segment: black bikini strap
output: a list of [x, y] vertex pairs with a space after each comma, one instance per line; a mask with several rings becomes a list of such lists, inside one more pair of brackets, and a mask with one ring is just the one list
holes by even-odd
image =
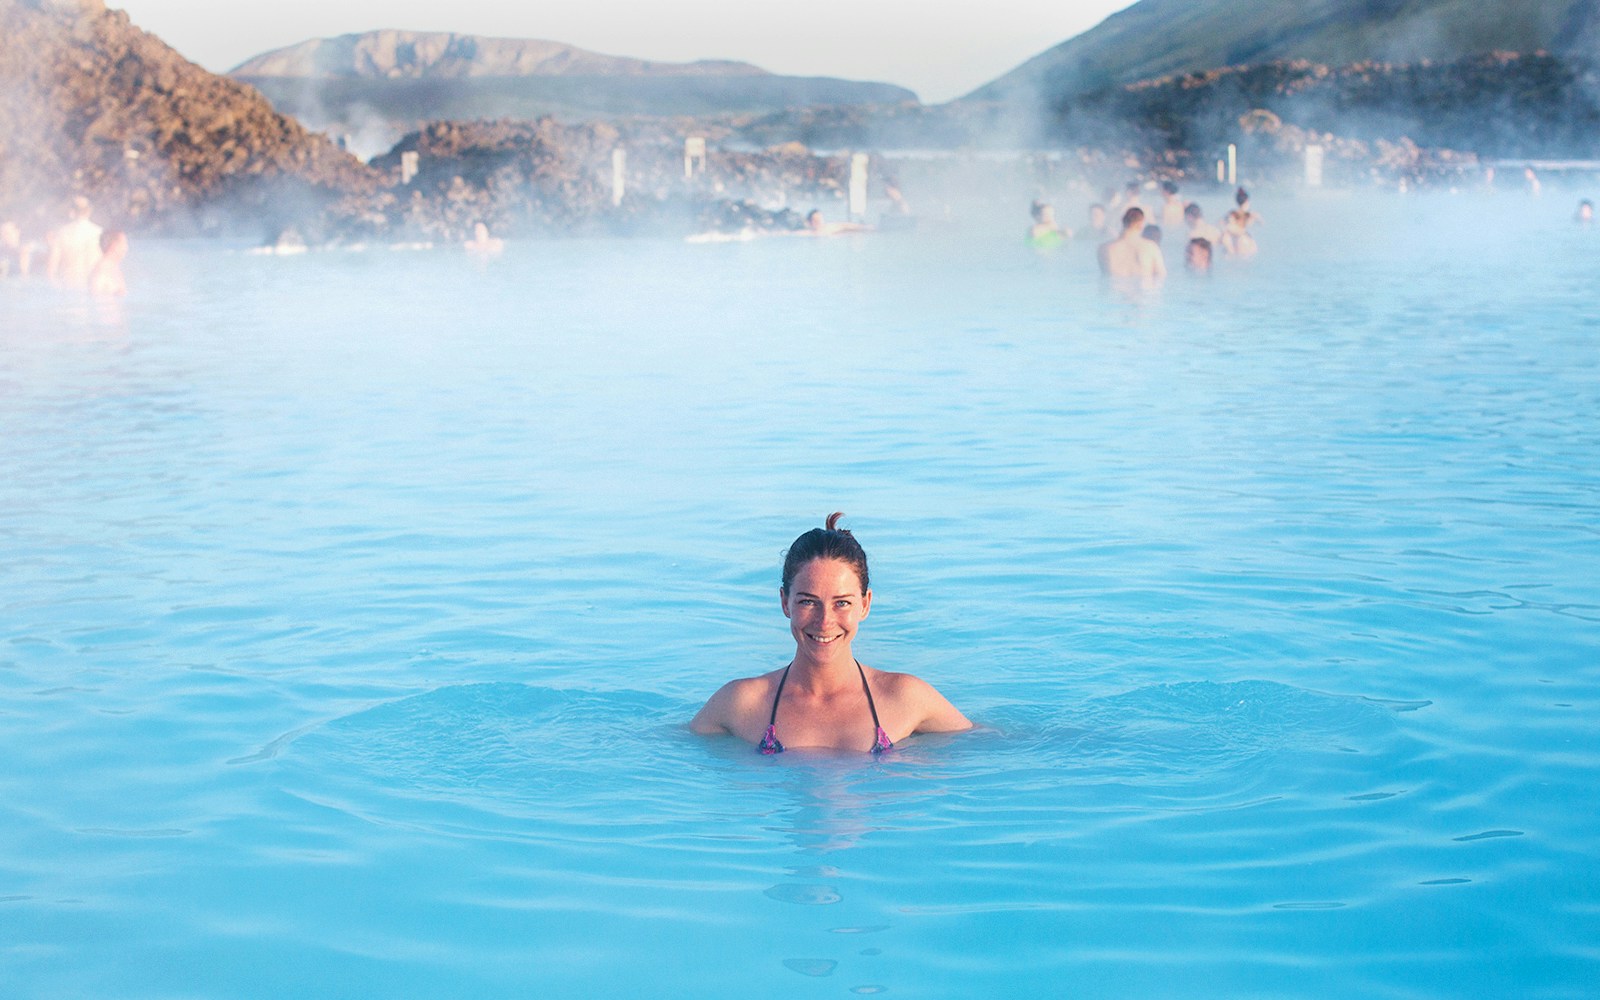
[[875, 729], [881, 729], [881, 725], [876, 710], [870, 687], [865, 676], [864, 669], [857, 659], [856, 664], [858, 668], [869, 705], [873, 720]]
[[776, 715], [779, 701], [789, 670], [792, 666], [792, 662], [784, 668], [784, 672], [780, 678], [780, 682], [775, 693], [769, 718], [769, 726], [775, 725]]

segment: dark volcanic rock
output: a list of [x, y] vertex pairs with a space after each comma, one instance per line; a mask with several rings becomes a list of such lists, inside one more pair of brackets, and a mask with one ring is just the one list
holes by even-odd
[[[1050, 149], [1058, 152], [1018, 169], [1070, 172], [1094, 187], [1119, 181], [1130, 172], [1185, 178], [1206, 177], [1224, 146], [1237, 142], [1257, 180], [1298, 171], [1307, 145], [1322, 145], [1331, 183], [1452, 181], [1479, 166], [1475, 153], [1505, 156], [1594, 156], [1600, 153], [1600, 82], [1586, 63], [1545, 55], [1486, 55], [1447, 64], [1325, 66], [1301, 61], [1212, 70], [1106, 89], [1045, 105], [964, 101], [933, 108], [907, 101], [868, 107], [809, 107], [774, 114], [628, 118], [572, 125], [549, 116], [488, 121], [436, 121], [417, 129], [369, 167], [270, 107], [257, 91], [197, 67], [96, 0], [0, 0], [0, 217], [17, 218], [35, 236], [60, 220], [64, 202], [76, 193], [90, 196], [102, 223], [148, 231], [242, 232], [270, 238], [291, 225], [310, 240], [384, 238], [465, 239], [480, 220], [501, 236], [595, 233], [685, 233], [704, 228], [783, 228], [813, 205], [837, 220], [843, 207], [849, 156], [812, 154], [811, 149]], [[922, 190], [1000, 189], [992, 161], [962, 156], [877, 158], [870, 169], [877, 185], [894, 176], [914, 202]], [[711, 148], [686, 177], [683, 141], [703, 136]], [[613, 202], [613, 154], [626, 156], [626, 195]], [[408, 184], [400, 181], [402, 159], [418, 168]]]
[[279, 115], [256, 91], [190, 63], [158, 39], [132, 26], [122, 11], [108, 11], [96, 0], [0, 0], [0, 213], [39, 228], [57, 221], [63, 200], [81, 192], [94, 200], [100, 220], [126, 228], [186, 231], [249, 227], [251, 232], [339, 210], [339, 200], [375, 190], [379, 176], [324, 138]]
[[[732, 220], [764, 225], [785, 215], [755, 210], [750, 203], [835, 206], [845, 195], [849, 158], [817, 156], [799, 144], [752, 152], [712, 148], [690, 178], [685, 176], [684, 133], [670, 123], [644, 121], [624, 126], [601, 123], [567, 125], [548, 117], [533, 121], [437, 122], [409, 135], [372, 165], [397, 177], [405, 154], [416, 154], [417, 175], [374, 209], [387, 216], [387, 229], [421, 238], [463, 240], [480, 220], [498, 234], [521, 236], [584, 233], [687, 233], [702, 228], [740, 228]], [[620, 148], [626, 155], [626, 194], [619, 205], [612, 201], [612, 155]]]
[[1108, 88], [1039, 105], [1021, 101], [960, 101], [940, 106], [798, 109], [739, 123], [732, 138], [767, 143], [791, 136], [821, 148], [1069, 149], [1087, 164], [1099, 153], [1133, 167], [1181, 176], [1205, 176], [1230, 142], [1248, 149], [1253, 170], [1279, 166], [1299, 171], [1299, 155], [1310, 143], [1324, 146], [1331, 183], [1446, 180], [1476, 166], [1478, 158], [1600, 158], [1600, 75], [1591, 63], [1545, 54], [1490, 53], [1447, 63], [1396, 65], [1368, 62], [1338, 68], [1300, 60], [1221, 68]]
[[1304, 61], [1282, 61], [1179, 75], [1111, 89], [1053, 104], [1045, 116], [1054, 134], [1098, 136], [1108, 130], [1136, 130], [1145, 146], [1167, 149], [1208, 149], [1233, 140], [1240, 116], [1256, 108], [1270, 111], [1285, 123], [1365, 142], [1409, 140], [1422, 146], [1464, 149], [1495, 156], [1593, 156], [1600, 152], [1600, 80], [1585, 64], [1544, 54], [1492, 53], [1443, 64], [1394, 65], [1371, 62], [1336, 68]]

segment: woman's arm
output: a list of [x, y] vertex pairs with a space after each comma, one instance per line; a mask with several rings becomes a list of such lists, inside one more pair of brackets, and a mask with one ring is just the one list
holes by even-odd
[[749, 731], [753, 717], [761, 715], [761, 702], [764, 692], [771, 691], [762, 677], [737, 679], [727, 682], [711, 697], [689, 723], [691, 730], [699, 734], [710, 735], [725, 733], [740, 735], [742, 730]]
[[725, 684], [713, 695], [692, 719], [689, 724], [690, 729], [698, 734], [709, 735], [730, 732], [728, 727], [729, 711], [733, 695], [731, 690], [737, 682], [733, 681]]
[[912, 728], [911, 732], [949, 732], [964, 731], [973, 727], [972, 722], [929, 683], [911, 675], [902, 675], [904, 698], [911, 717], [918, 720]]

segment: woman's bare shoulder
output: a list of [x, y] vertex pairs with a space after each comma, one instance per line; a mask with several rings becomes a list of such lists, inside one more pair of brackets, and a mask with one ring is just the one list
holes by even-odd
[[764, 674], [731, 680], [723, 684], [711, 697], [691, 721], [691, 728], [700, 732], [731, 731], [750, 713], [771, 698], [782, 672], [781, 668]]
[[771, 696], [782, 673], [782, 668], [763, 674], [730, 680], [720, 688], [713, 698], [724, 698], [730, 702], [739, 704], [752, 699], [758, 701]]
[[963, 730], [971, 727], [970, 721], [943, 696], [932, 684], [913, 674], [870, 669], [869, 682], [882, 700], [915, 719], [913, 731], [940, 731]]
[[866, 667], [869, 682], [875, 691], [881, 690], [888, 696], [916, 696], [935, 690], [931, 684], [914, 674]]

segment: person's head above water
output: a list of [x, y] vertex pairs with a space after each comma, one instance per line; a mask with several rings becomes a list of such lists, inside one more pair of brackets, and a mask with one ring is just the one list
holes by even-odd
[[755, 746], [763, 755], [784, 752], [786, 740], [794, 747], [882, 752], [915, 733], [954, 732], [971, 728], [971, 722], [929, 683], [912, 675], [876, 669], [855, 658], [853, 641], [872, 604], [865, 553], [850, 531], [838, 526], [842, 513], [832, 513], [823, 526], [803, 532], [785, 552], [780, 593], [781, 605], [795, 649], [787, 665], [756, 676], [736, 679], [723, 684], [690, 721], [690, 730], [704, 735], [731, 734]]
[[1035, 200], [1032, 204], [1030, 209], [1031, 215], [1035, 222], [1042, 223], [1054, 222], [1054, 210], [1052, 205], [1046, 202]]
[[103, 255], [115, 259], [119, 259], [127, 254], [128, 242], [126, 235], [122, 230], [108, 229], [102, 232], [98, 242]]
[[1143, 210], [1137, 207], [1130, 207], [1122, 216], [1122, 227], [1125, 232], [1136, 229], [1142, 230], [1145, 218]]
[[1249, 196], [1244, 188], [1240, 187], [1236, 189], [1235, 198], [1236, 204], [1241, 208], [1248, 204], [1249, 200]]
[[1184, 215], [1186, 221], [1193, 222], [1203, 219], [1203, 211], [1197, 202], [1191, 202], [1184, 208]]
[[1161, 183], [1161, 188], [1165, 196], [1176, 196], [1179, 192], [1179, 188], [1177, 184], [1169, 179]]
[[814, 528], [800, 535], [786, 552], [782, 570], [781, 590], [784, 595], [789, 593], [796, 575], [807, 564], [814, 560], [837, 560], [847, 563], [854, 571], [864, 595], [870, 588], [866, 554], [849, 530], [836, 527], [843, 515], [841, 511], [829, 515], [823, 528]]

